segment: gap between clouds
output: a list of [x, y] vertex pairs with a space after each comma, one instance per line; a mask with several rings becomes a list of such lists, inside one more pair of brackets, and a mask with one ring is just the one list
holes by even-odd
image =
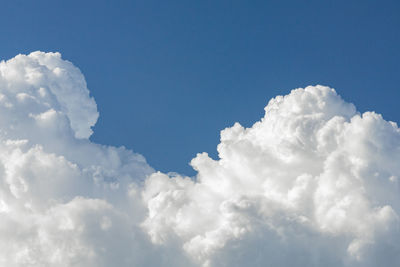
[[346, 102], [331, 87], [313, 86], [292, 90], [288, 95], [272, 98], [265, 108], [265, 116], [248, 129], [237, 124], [222, 131], [218, 148], [219, 160], [213, 160], [205, 153], [198, 154], [190, 163], [198, 174], [193, 178], [157, 172], [147, 164], [143, 156], [126, 149], [92, 143], [89, 139], [98, 117], [96, 103], [89, 94], [84, 77], [73, 64], [62, 59], [59, 53], [36, 52], [0, 62], [0, 266], [251, 266], [396, 266], [400, 264], [399, 224], [400, 202], [400, 131], [395, 123], [386, 121], [374, 112], [358, 113], [354, 105]]

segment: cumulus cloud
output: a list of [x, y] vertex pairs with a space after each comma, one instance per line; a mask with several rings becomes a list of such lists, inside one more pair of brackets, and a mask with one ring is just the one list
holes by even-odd
[[185, 251], [201, 263], [216, 266], [224, 265], [235, 266], [253, 265], [290, 266], [376, 266], [380, 264], [392, 265], [400, 262], [399, 231], [399, 188], [400, 132], [395, 123], [384, 121], [381, 115], [371, 112], [359, 114], [353, 105], [343, 101], [332, 88], [320, 86], [293, 90], [289, 95], [272, 99], [265, 109], [265, 117], [247, 129], [238, 124], [221, 132], [221, 142], [218, 146], [219, 160], [213, 160], [205, 153], [199, 155], [190, 163], [199, 172], [195, 180], [178, 176], [172, 178], [160, 173], [152, 174], [146, 182], [144, 196], [150, 213], [143, 224], [155, 243], [167, 243], [169, 238], [178, 237]]
[[194, 178], [157, 172], [150, 167], [142, 156], [126, 149], [92, 143], [89, 139], [98, 116], [96, 103], [90, 96], [82, 73], [57, 53], [35, 52], [29, 55], [21, 55], [0, 64], [0, 266], [348, 266], [396, 266], [400, 264], [400, 184], [400, 131], [395, 123], [386, 121], [374, 112], [359, 113], [353, 104], [347, 103], [331, 88], [318, 86], [292, 90], [289, 95], [273, 98], [265, 108], [265, 116], [248, 129], [236, 124], [222, 131], [217, 160], [211, 158], [205, 153], [198, 154], [190, 163], [198, 173]]

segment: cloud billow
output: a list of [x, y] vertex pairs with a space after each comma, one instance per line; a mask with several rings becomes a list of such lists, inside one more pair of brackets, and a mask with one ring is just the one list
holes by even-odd
[[386, 121], [374, 112], [359, 113], [353, 104], [345, 102], [333, 89], [323, 86], [313, 86], [292, 90], [290, 94], [272, 99], [265, 108], [265, 116], [248, 129], [236, 124], [222, 131], [217, 160], [212, 159], [205, 153], [198, 154], [190, 163], [198, 174], [193, 178], [155, 172], [142, 156], [126, 149], [92, 143], [88, 138], [98, 117], [96, 103], [90, 96], [82, 73], [57, 53], [34, 52], [29, 55], [21, 55], [0, 64], [0, 266], [309, 266], [396, 266], [400, 264], [400, 191], [400, 131], [395, 123]]

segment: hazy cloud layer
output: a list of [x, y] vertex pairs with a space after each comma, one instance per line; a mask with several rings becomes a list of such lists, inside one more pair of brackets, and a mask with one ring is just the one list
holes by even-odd
[[359, 114], [353, 105], [342, 100], [332, 88], [316, 86], [293, 90], [289, 95], [272, 98], [265, 109], [265, 117], [250, 128], [244, 128], [239, 124], [221, 131], [221, 142], [218, 146], [219, 160], [213, 160], [204, 152], [190, 162], [199, 174], [192, 178], [155, 172], [140, 155], [126, 149], [95, 144], [87, 140], [98, 117], [96, 103], [89, 95], [84, 77], [79, 70], [57, 53], [36, 52], [29, 55], [21, 55], [0, 64], [0, 266], [292, 266], [400, 266], [400, 177], [400, 131], [395, 123], [386, 121], [374, 112]]

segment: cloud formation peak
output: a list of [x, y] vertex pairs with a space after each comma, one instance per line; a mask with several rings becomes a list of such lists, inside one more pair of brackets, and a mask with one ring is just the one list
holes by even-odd
[[248, 129], [237, 123], [221, 132], [221, 142], [218, 146], [219, 160], [212, 159], [205, 153], [198, 154], [190, 163], [198, 173], [194, 178], [155, 172], [141, 155], [125, 149], [94, 144], [87, 139], [98, 116], [95, 102], [89, 95], [84, 78], [80, 71], [57, 53], [34, 52], [0, 63], [0, 265], [11, 266], [349, 266], [394, 266], [400, 264], [399, 226], [400, 200], [400, 130], [395, 123], [386, 121], [374, 112], [358, 113], [354, 105], [346, 102], [331, 87], [313, 86], [293, 90], [287, 95], [271, 99], [265, 109], [265, 116]]

